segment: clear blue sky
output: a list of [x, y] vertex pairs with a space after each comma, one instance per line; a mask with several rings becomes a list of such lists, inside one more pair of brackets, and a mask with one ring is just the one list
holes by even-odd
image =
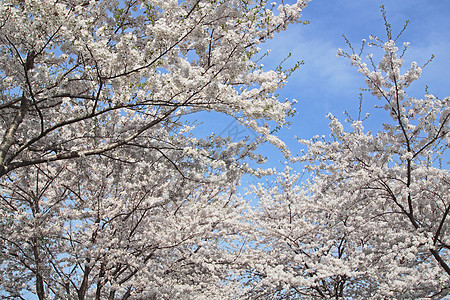
[[[303, 60], [305, 64], [292, 76], [286, 86], [280, 93], [280, 98], [294, 98], [300, 100], [296, 106], [298, 114], [290, 120], [292, 124], [290, 128], [280, 132], [280, 136], [286, 142], [293, 153], [299, 148], [294, 136], [307, 139], [316, 134], [329, 135], [328, 120], [324, 117], [330, 112], [342, 120], [346, 118], [343, 112], [348, 111], [357, 117], [359, 88], [364, 86], [364, 79], [350, 64], [345, 58], [335, 56], [338, 48], [346, 49], [346, 44], [342, 36], [343, 33], [358, 48], [362, 39], [367, 39], [372, 34], [386, 40], [384, 22], [380, 12], [380, 5], [384, 4], [387, 11], [388, 20], [392, 25], [394, 35], [401, 30], [406, 20], [411, 20], [399, 42], [409, 41], [412, 45], [405, 56], [405, 66], [409, 67], [410, 61], [417, 61], [420, 67], [434, 54], [436, 58], [423, 70], [422, 77], [409, 89], [410, 95], [418, 98], [423, 97], [425, 85], [429, 85], [429, 91], [442, 98], [450, 95], [450, 0], [352, 0], [312, 0], [304, 11], [302, 19], [311, 22], [307, 25], [293, 25], [266, 46], [271, 49], [271, 60], [275, 63], [291, 51], [293, 57], [288, 61]], [[365, 93], [363, 110], [372, 112], [367, 126], [380, 122], [377, 114], [384, 112], [380, 110], [375, 111], [371, 108], [376, 104], [376, 100]], [[270, 153], [269, 163], [276, 165], [278, 160], [284, 160], [281, 156], [275, 155], [268, 147], [264, 150]], [[266, 61], [264, 65], [268, 66], [270, 62]]]
[[[288, 30], [277, 35], [266, 47], [272, 50], [270, 58], [264, 61], [265, 67], [275, 67], [290, 51], [292, 55], [287, 63], [293, 63], [297, 60], [303, 60], [305, 64], [292, 76], [284, 89], [280, 91], [280, 99], [293, 98], [300, 100], [296, 107], [298, 114], [289, 120], [293, 123], [289, 129], [284, 129], [278, 134], [288, 145], [293, 154], [299, 151], [298, 143], [294, 137], [308, 139], [317, 134], [328, 135], [328, 121], [325, 117], [330, 111], [341, 120], [345, 119], [344, 111], [356, 114], [358, 110], [358, 102], [359, 88], [364, 87], [364, 79], [350, 64], [345, 58], [336, 57], [337, 48], [347, 49], [342, 33], [358, 48], [362, 39], [368, 39], [370, 34], [386, 39], [384, 22], [380, 12], [380, 5], [384, 4], [394, 34], [401, 30], [406, 20], [410, 20], [409, 26], [400, 39], [400, 43], [407, 41], [412, 44], [405, 57], [405, 64], [408, 68], [411, 61], [417, 61], [420, 67], [434, 54], [436, 59], [423, 70], [422, 77], [409, 89], [409, 95], [419, 98], [424, 96], [425, 85], [429, 85], [429, 91], [442, 98], [450, 95], [450, 0], [312, 0], [304, 11], [302, 19], [311, 22], [307, 25], [291, 25]], [[267, 166], [276, 166], [280, 168], [285, 159], [270, 146], [264, 146], [262, 150], [269, 160]], [[377, 104], [375, 99], [366, 94], [364, 101], [363, 110], [373, 112], [372, 107]], [[377, 114], [384, 112], [379, 110], [371, 115], [368, 125], [381, 123]], [[218, 128], [225, 128], [231, 119], [215, 119]]]

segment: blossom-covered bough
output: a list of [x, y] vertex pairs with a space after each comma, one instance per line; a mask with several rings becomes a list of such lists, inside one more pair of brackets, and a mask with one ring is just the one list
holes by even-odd
[[371, 36], [370, 45], [383, 51], [378, 64], [370, 54], [365, 61], [352, 47], [350, 53], [339, 50], [338, 54], [347, 58], [366, 77], [367, 89], [378, 99], [377, 106], [382, 106], [390, 119], [378, 133], [365, 130], [360, 119], [351, 122], [352, 129], [348, 130], [336, 117], [329, 115], [331, 134], [330, 139], [300, 140], [308, 149], [296, 160], [306, 164], [310, 177], [303, 185], [297, 182], [300, 176], [287, 169], [271, 187], [257, 186], [252, 189], [260, 202], [252, 218], [253, 229], [248, 233], [248, 239], [258, 241], [257, 246], [247, 251], [246, 261], [242, 260], [246, 276], [252, 284], [248, 292], [249, 297], [262, 297], [274, 299], [301, 298], [397, 299], [442, 298], [450, 292], [450, 174], [448, 168], [448, 151], [450, 139], [450, 97], [440, 98], [427, 92], [424, 98], [419, 99], [407, 96], [406, 88], [421, 75], [421, 69], [414, 61], [408, 70], [402, 70], [404, 52], [397, 48], [398, 37], [392, 35], [390, 26], [386, 21], [388, 41]]
[[270, 6], [265, 1], [141, 0], [113, 1], [91, 0], [4, 0], [0, 7], [0, 254], [0, 297], [8, 299], [24, 299], [33, 293], [40, 299], [147, 299], [206, 298], [238, 294], [242, 289], [230, 281], [225, 290], [230, 262], [236, 259], [228, 240], [236, 239], [238, 222], [245, 204], [235, 197], [235, 186], [241, 175], [253, 171], [247, 164], [247, 159], [259, 159], [254, 152], [257, 143], [233, 142], [213, 135], [204, 139], [195, 139], [184, 117], [200, 111], [213, 111], [230, 115], [276, 145], [288, 156], [284, 144], [271, 134], [270, 129], [257, 126], [256, 119], [273, 120], [281, 126], [290, 110], [290, 102], [278, 102], [275, 91], [283, 85], [288, 75], [280, 69], [263, 71], [253, 59], [259, 52], [258, 46], [292, 23], [297, 22], [306, 2], [301, 0], [290, 5]]

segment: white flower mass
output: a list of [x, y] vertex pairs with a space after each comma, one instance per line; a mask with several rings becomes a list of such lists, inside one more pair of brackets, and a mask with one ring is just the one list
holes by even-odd
[[[424, 66], [403, 56], [412, 46], [407, 42], [402, 43], [392, 29], [382, 8], [387, 38], [371, 36], [357, 52], [346, 37], [347, 48], [338, 49], [338, 56], [347, 59], [365, 79], [364, 92], [370, 93], [386, 120], [380, 130], [371, 131], [360, 105], [359, 117], [342, 122], [333, 113], [328, 114], [330, 135], [298, 140], [300, 150], [290, 149], [277, 132], [288, 126], [296, 111], [294, 99], [282, 100], [278, 93], [301, 64], [272, 66], [262, 61], [271, 52], [259, 49], [294, 23], [303, 23], [302, 12], [307, 9], [308, 0], [274, 2], [245, 0], [111, 0], [3, 0], [0, 5], [0, 299], [397, 299], [444, 298], [450, 291], [450, 174], [446, 162], [450, 138], [450, 97], [440, 97], [427, 89], [423, 98], [409, 95], [410, 85], [421, 77]], [[199, 124], [193, 120], [205, 112], [225, 115], [254, 134], [254, 139], [233, 140], [213, 133], [203, 138], [195, 134]], [[270, 143], [288, 164], [283, 171], [265, 165], [273, 158], [262, 155], [260, 149]], [[255, 184], [243, 185], [243, 180], [250, 177]]]

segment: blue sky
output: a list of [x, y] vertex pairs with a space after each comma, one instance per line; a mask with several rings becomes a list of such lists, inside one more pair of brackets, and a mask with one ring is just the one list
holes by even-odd
[[[405, 66], [409, 66], [411, 61], [417, 61], [420, 67], [434, 54], [435, 58], [423, 71], [422, 76], [409, 90], [409, 95], [418, 98], [423, 97], [425, 85], [429, 85], [429, 91], [442, 98], [450, 95], [450, 0], [392, 0], [388, 1], [370, 0], [351, 1], [347, 0], [312, 0], [304, 11], [302, 19], [311, 22], [307, 25], [293, 25], [266, 45], [271, 51], [270, 61], [264, 62], [267, 67], [271, 65], [276, 66], [277, 62], [291, 51], [292, 55], [289, 61], [303, 60], [305, 64], [292, 76], [284, 89], [280, 91], [280, 98], [299, 99], [296, 107], [298, 114], [289, 120], [293, 123], [289, 129], [282, 130], [279, 135], [288, 145], [294, 154], [298, 148], [294, 135], [307, 140], [316, 134], [328, 135], [328, 120], [324, 117], [330, 112], [342, 120], [346, 118], [343, 112], [348, 111], [357, 117], [359, 89], [364, 86], [364, 78], [350, 64], [345, 58], [335, 56], [338, 48], [346, 49], [346, 44], [341, 34], [345, 34], [355, 47], [359, 48], [362, 39], [367, 39], [372, 34], [386, 40], [385, 26], [380, 10], [380, 5], [384, 4], [394, 34], [399, 33], [408, 18], [410, 22], [405, 32], [399, 40], [400, 44], [407, 41], [411, 43], [410, 48], [405, 56]], [[385, 112], [371, 109], [377, 102], [372, 96], [364, 94], [363, 111], [370, 111], [372, 116], [368, 119], [367, 126], [376, 126], [381, 122], [378, 114]], [[279, 165], [278, 161], [284, 161], [283, 157], [266, 146], [263, 150], [269, 155], [269, 165]]]
[[[359, 48], [362, 39], [368, 39], [371, 34], [386, 40], [385, 24], [380, 11], [380, 5], [384, 4], [395, 36], [402, 28], [408, 18], [410, 22], [407, 29], [399, 40], [399, 45], [407, 41], [412, 44], [405, 57], [405, 66], [409, 67], [411, 61], [417, 61], [420, 67], [434, 54], [436, 58], [423, 70], [422, 77], [407, 90], [410, 97], [423, 98], [425, 85], [429, 85], [429, 91], [442, 98], [450, 95], [450, 0], [311, 0], [303, 13], [302, 20], [310, 21], [308, 25], [297, 24], [289, 26], [288, 30], [275, 36], [274, 40], [267, 43], [264, 47], [271, 50], [271, 55], [264, 62], [265, 68], [275, 68], [283, 58], [292, 53], [291, 58], [286, 62], [286, 66], [300, 60], [304, 60], [304, 65], [292, 75], [284, 89], [280, 91], [280, 100], [287, 98], [300, 100], [296, 107], [298, 114], [290, 120], [293, 125], [280, 131], [278, 135], [286, 142], [293, 154], [299, 153], [299, 145], [294, 136], [308, 140], [315, 135], [329, 135], [328, 121], [325, 116], [330, 112], [343, 121], [346, 117], [342, 112], [347, 111], [357, 118], [359, 89], [364, 86], [364, 78], [352, 67], [347, 59], [335, 56], [338, 48], [348, 49], [341, 34], [345, 34], [355, 47]], [[374, 98], [365, 93], [362, 112], [371, 112], [371, 117], [367, 120], [366, 127], [374, 130], [383, 123], [380, 117], [385, 111], [372, 109], [374, 105], [378, 104]], [[282, 169], [285, 158], [270, 145], [265, 145], [262, 149], [263, 154], [268, 157], [267, 167], [275, 167]], [[229, 125], [231, 119], [214, 118], [215, 127], [219, 128], [217, 134]], [[212, 129], [206, 125], [206, 131]], [[202, 128], [198, 128], [201, 136]]]

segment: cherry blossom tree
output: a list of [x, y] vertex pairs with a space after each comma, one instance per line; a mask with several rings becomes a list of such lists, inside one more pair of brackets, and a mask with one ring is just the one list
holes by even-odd
[[286, 146], [273, 135], [267, 126], [258, 126], [257, 119], [271, 120], [282, 126], [290, 109], [290, 102], [279, 102], [275, 92], [283, 85], [291, 70], [263, 70], [257, 62], [259, 45], [298, 20], [307, 1], [300, 0], [292, 5], [271, 5], [263, 1], [218, 1], [188, 0], [184, 1], [20, 0], [4, 0], [0, 8], [0, 214], [0, 296], [7, 299], [25, 299], [32, 293], [40, 299], [149, 299], [206, 298], [238, 295], [242, 290], [233, 279], [230, 265], [240, 252], [231, 245], [239, 238], [238, 229], [246, 204], [235, 196], [240, 175], [262, 173], [249, 167], [248, 161], [261, 159], [255, 152], [258, 142], [234, 141], [212, 135], [203, 139], [194, 139], [188, 117], [200, 111], [212, 111], [229, 115], [289, 156]]
[[377, 64], [372, 53], [365, 59], [350, 46], [350, 52], [339, 50], [338, 55], [348, 58], [366, 79], [367, 89], [378, 101], [376, 105], [383, 109], [390, 121], [382, 125], [382, 130], [373, 133], [365, 129], [361, 118], [350, 120], [351, 129], [330, 114], [330, 139], [316, 137], [311, 140], [299, 140], [308, 149], [294, 160], [306, 164], [306, 173], [311, 177], [301, 185], [300, 175], [288, 168], [279, 174], [278, 180], [269, 186], [253, 186], [253, 192], [259, 201], [259, 207], [254, 210], [248, 237], [256, 244], [249, 248], [242, 263], [245, 271], [241, 274], [250, 284], [249, 297], [278, 299], [303, 298], [397, 299], [442, 298], [450, 292], [450, 220], [450, 174], [447, 167], [450, 136], [450, 97], [440, 98], [428, 92], [421, 99], [408, 96], [407, 89], [411, 83], [420, 77], [422, 69], [413, 61], [408, 69], [403, 68], [405, 50], [409, 44], [405, 42], [403, 51], [396, 46], [399, 37], [394, 37], [387, 22], [387, 41], [371, 36], [370, 46], [383, 52]]
[[[3, 213], [2, 228], [3, 267], [2, 286], [13, 298], [19, 298], [21, 289], [36, 290], [38, 296], [47, 294], [57, 298], [120, 299], [136, 295], [145, 298], [184, 298], [190, 295], [200, 295], [215, 292], [214, 287], [227, 273], [227, 264], [234, 256], [221, 246], [236, 235], [236, 220], [246, 204], [234, 199], [235, 182], [219, 186], [216, 182], [200, 184], [184, 178], [166, 162], [156, 159], [153, 164], [142, 162], [121, 165], [92, 156], [88, 159], [71, 161], [63, 166], [25, 168], [19, 174], [22, 181], [3, 185], [4, 199], [12, 207]], [[88, 165], [96, 165], [95, 172]]]

